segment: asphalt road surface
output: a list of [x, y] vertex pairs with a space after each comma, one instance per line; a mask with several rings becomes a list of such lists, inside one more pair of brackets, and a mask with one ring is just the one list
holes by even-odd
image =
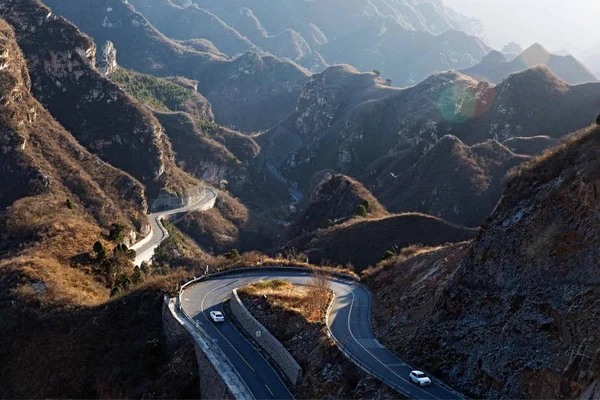
[[[216, 310], [223, 311], [223, 304], [229, 300], [232, 290], [265, 279], [284, 279], [294, 284], [308, 284], [311, 278], [311, 274], [288, 271], [264, 271], [224, 276], [200, 282], [189, 287], [182, 293], [182, 305], [187, 314], [197, 321], [214, 343], [221, 348], [257, 399], [291, 399], [292, 395], [277, 373], [262, 356], [230, 322], [227, 314], [225, 323], [212, 323], [208, 312]], [[336, 341], [371, 374], [397, 387], [411, 398], [422, 399], [455, 399], [461, 397], [432, 378], [434, 382], [430, 387], [420, 387], [410, 382], [408, 375], [413, 369], [389, 351], [375, 339], [370, 326], [371, 297], [366, 288], [357, 283], [331, 277], [331, 288], [336, 296], [328, 317], [328, 323], [331, 333]]]
[[136, 251], [136, 258], [134, 264], [138, 266], [143, 262], [149, 262], [154, 254], [156, 248], [169, 234], [159, 221], [170, 215], [188, 212], [200, 209], [206, 209], [209, 205], [213, 204], [218, 194], [213, 190], [207, 187], [204, 191], [204, 196], [194, 203], [187, 206], [175, 209], [160, 211], [156, 213], [149, 214], [148, 218], [151, 225], [151, 232], [149, 238], [145, 238], [141, 241], [133, 245], [131, 248]]

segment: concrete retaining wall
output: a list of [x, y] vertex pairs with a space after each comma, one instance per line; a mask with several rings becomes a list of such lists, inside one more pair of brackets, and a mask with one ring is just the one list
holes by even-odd
[[[249, 335], [266, 351], [291, 382], [294, 386], [302, 377], [302, 370], [298, 363], [281, 343], [261, 324], [255, 319], [243, 304], [240, 299], [236, 289], [233, 289], [230, 305], [232, 313], [244, 330]], [[256, 334], [260, 331], [260, 337]]]
[[191, 321], [177, 311], [176, 300], [165, 297], [163, 308], [163, 331], [167, 341], [167, 349], [174, 349], [189, 341], [193, 342], [199, 370], [199, 380], [201, 399], [254, 399], [253, 395], [239, 376], [224, 354], [214, 348], [214, 344], [205, 339]]

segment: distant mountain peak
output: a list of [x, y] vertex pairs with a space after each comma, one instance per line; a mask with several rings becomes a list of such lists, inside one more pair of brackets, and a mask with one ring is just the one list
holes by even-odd
[[518, 43], [514, 42], [510, 42], [503, 47], [501, 51], [504, 54], [519, 54], [523, 52], [523, 49]]
[[524, 51], [521, 53], [520, 58], [546, 60], [550, 57], [551, 53], [539, 43], [534, 43]]
[[507, 82], [524, 82], [545, 81], [551, 84], [551, 87], [568, 90], [568, 84], [554, 73], [547, 65], [539, 64], [530, 68], [513, 74], [507, 78]]

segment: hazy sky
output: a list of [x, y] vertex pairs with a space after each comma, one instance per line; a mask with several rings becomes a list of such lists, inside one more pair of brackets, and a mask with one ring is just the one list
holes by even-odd
[[549, 50], [554, 51], [566, 48], [575, 53], [577, 48], [585, 49], [600, 42], [600, 0], [443, 0], [446, 4], [465, 15], [477, 17], [484, 23], [489, 41], [492, 47], [499, 49], [510, 41], [515, 41], [525, 47], [535, 42], [539, 42]]

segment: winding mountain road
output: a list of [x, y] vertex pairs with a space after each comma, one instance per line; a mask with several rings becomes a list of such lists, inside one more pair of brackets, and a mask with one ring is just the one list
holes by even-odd
[[[310, 273], [283, 271], [250, 272], [223, 276], [199, 282], [186, 288], [182, 294], [182, 307], [190, 317], [196, 321], [209, 337], [225, 354], [246, 384], [257, 399], [292, 399], [292, 395], [277, 373], [253, 346], [227, 319], [224, 323], [215, 324], [210, 321], [209, 312], [215, 310], [223, 311], [223, 305], [230, 298], [232, 290], [265, 279], [284, 279], [294, 284], [308, 284], [311, 278]], [[349, 357], [362, 368], [409, 397], [417, 399], [455, 399], [463, 397], [435, 379], [433, 385], [421, 388], [410, 382], [408, 376], [412, 368], [402, 361], [380, 344], [374, 336], [370, 326], [371, 296], [365, 287], [355, 282], [336, 278], [330, 278], [331, 288], [336, 296], [328, 314], [327, 323], [332, 337]]]
[[167, 231], [160, 222], [160, 220], [171, 215], [193, 211], [204, 211], [213, 207], [217, 198], [217, 193], [213, 189], [205, 188], [201, 197], [193, 203], [186, 206], [175, 209], [159, 211], [155, 213], [149, 214], [148, 218], [151, 226], [151, 231], [148, 236], [132, 246], [131, 249], [136, 250], [136, 258], [133, 264], [139, 266], [144, 262], [148, 262], [151, 260], [155, 250], [169, 235]]

